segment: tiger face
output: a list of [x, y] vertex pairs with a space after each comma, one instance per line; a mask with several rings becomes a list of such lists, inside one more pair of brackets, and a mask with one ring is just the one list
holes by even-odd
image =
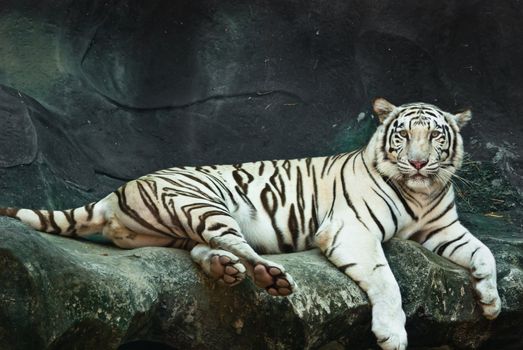
[[382, 98], [377, 98], [374, 102], [373, 108], [382, 125], [378, 128], [377, 169], [383, 175], [393, 179], [418, 192], [431, 192], [435, 185], [446, 185], [461, 165], [463, 157], [463, 143], [459, 130], [472, 118], [469, 110], [457, 114], [453, 114], [443, 111], [436, 106], [424, 103], [411, 103], [397, 107]]

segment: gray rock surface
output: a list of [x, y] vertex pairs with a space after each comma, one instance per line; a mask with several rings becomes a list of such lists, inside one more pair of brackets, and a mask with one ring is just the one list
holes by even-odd
[[[168, 248], [148, 248], [124, 250], [101, 244], [58, 237], [33, 231], [14, 220], [0, 217], [0, 349], [113, 349], [124, 343], [136, 340], [154, 341], [180, 349], [244, 349], [251, 348], [284, 349], [358, 349], [374, 347], [375, 340], [370, 330], [370, 307], [366, 297], [356, 284], [336, 269], [316, 250], [300, 253], [270, 256], [273, 260], [284, 265], [297, 281], [300, 289], [288, 298], [275, 298], [256, 288], [249, 280], [231, 289], [209, 280], [192, 262], [187, 252]], [[489, 229], [490, 238], [483, 237], [498, 260], [499, 288], [503, 305], [500, 317], [492, 322], [483, 318], [476, 304], [469, 275], [466, 271], [427, 251], [414, 242], [393, 240], [385, 245], [386, 253], [401, 288], [411, 348], [446, 346], [459, 349], [484, 348], [517, 349], [523, 346], [523, 334], [514, 331], [523, 321], [523, 240], [508, 237], [502, 233], [511, 226], [501, 220]], [[485, 233], [475, 221], [483, 218], [471, 217], [470, 224], [482, 237]]]

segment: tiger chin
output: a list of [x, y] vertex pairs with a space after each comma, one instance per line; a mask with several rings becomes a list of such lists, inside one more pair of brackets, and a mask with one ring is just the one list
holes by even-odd
[[288, 296], [296, 290], [296, 283], [283, 267], [258, 253], [282, 253], [317, 248], [341, 271], [356, 282], [367, 294], [372, 305], [372, 330], [381, 349], [405, 349], [408, 343], [400, 290], [380, 245], [393, 237], [417, 241], [424, 247], [468, 269], [472, 275], [479, 305], [485, 317], [492, 319], [500, 314], [501, 305], [496, 282], [496, 265], [492, 253], [459, 222], [451, 179], [462, 164], [464, 145], [459, 131], [471, 118], [470, 110], [453, 115], [427, 103], [413, 103], [396, 106], [380, 97], [373, 102], [373, 109], [380, 123], [367, 145], [361, 149], [325, 157], [264, 161], [230, 165], [217, 165], [194, 167], [176, 167], [158, 171], [127, 183], [97, 202], [73, 209], [61, 210], [43, 210], [0, 208], [0, 215], [13, 217], [41, 231], [70, 237], [87, 236], [100, 232], [120, 247], [166, 246], [190, 250], [191, 257], [209, 277], [227, 286], [237, 285], [247, 277], [273, 296]]

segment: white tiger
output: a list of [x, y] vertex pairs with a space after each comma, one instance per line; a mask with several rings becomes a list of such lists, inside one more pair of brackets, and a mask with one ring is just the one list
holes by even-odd
[[495, 260], [489, 249], [460, 224], [454, 201], [454, 191], [450, 179], [462, 163], [463, 145], [459, 131], [471, 117], [470, 111], [452, 115], [430, 104], [420, 103], [407, 104], [397, 107], [380, 98], [372, 106], [381, 123], [367, 145], [356, 151], [325, 157], [256, 162], [232, 165], [169, 168], [131, 181], [101, 200], [79, 208], [60, 211], [1, 208], [0, 214], [16, 218], [38, 230], [66, 236], [86, 236], [100, 231], [119, 247], [168, 246], [189, 249], [193, 258], [209, 276], [231, 286], [239, 284], [248, 274], [258, 286], [275, 296], [288, 296], [297, 286], [283, 267], [257, 254], [299, 251], [318, 247], [332, 263], [356, 282], [367, 294], [372, 304], [372, 329], [382, 349], [406, 349], [407, 338], [399, 288], [380, 245], [394, 236], [419, 242], [426, 248], [470, 270], [484, 315], [491, 320], [500, 313], [500, 299], [497, 292]]

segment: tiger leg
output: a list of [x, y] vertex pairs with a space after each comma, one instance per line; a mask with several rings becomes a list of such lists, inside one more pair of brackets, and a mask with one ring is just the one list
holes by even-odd
[[292, 278], [285, 270], [283, 266], [263, 258], [256, 253], [252, 247], [248, 244], [243, 235], [237, 222], [230, 215], [220, 215], [218, 216], [209, 216], [203, 224], [205, 228], [201, 231], [201, 237], [211, 248], [225, 250], [240, 258], [247, 269], [247, 273], [251, 276], [257, 286], [265, 289], [270, 294], [274, 296], [286, 296], [292, 293], [296, 286]]
[[238, 257], [226, 251], [212, 249], [204, 244], [199, 244], [191, 239], [155, 236], [148, 234], [140, 234], [133, 231], [122, 224], [117, 218], [113, 217], [108, 222], [103, 230], [104, 236], [108, 237], [118, 246], [122, 248], [134, 248], [150, 246], [167, 246], [190, 250], [192, 259], [201, 266], [204, 272], [212, 278], [231, 286], [238, 284], [244, 279], [246, 269], [239, 261]]
[[245, 266], [241, 263], [239, 258], [233, 254], [227, 251], [218, 249], [211, 249], [207, 244], [197, 244], [191, 251], [191, 257], [202, 269], [208, 276], [226, 285], [231, 286], [237, 285], [244, 279], [246, 270]]
[[331, 262], [356, 282], [367, 294], [372, 306], [372, 330], [376, 337], [380, 347], [387, 350], [392, 349], [404, 350], [407, 346], [407, 335], [405, 329], [406, 318], [402, 308], [401, 297], [399, 287], [394, 277], [383, 252], [379, 238], [370, 232], [362, 230], [355, 230], [356, 225], [335, 221], [323, 229], [320, 229], [315, 237], [316, 244]]
[[475, 237], [463, 226], [458, 221], [456, 223], [432, 235], [423, 238], [420, 243], [426, 248], [466, 268], [471, 272], [474, 282], [475, 291], [478, 297], [478, 302], [483, 311], [483, 315], [488, 319], [493, 319], [497, 317], [501, 310], [501, 301], [497, 290], [496, 263], [494, 257], [489, 248]]
[[147, 234], [142, 234], [131, 230], [124, 225], [114, 215], [106, 223], [102, 230], [103, 235], [111, 240], [116, 245], [121, 248], [129, 249], [150, 246], [169, 246], [175, 243], [176, 238], [165, 236], [159, 236]]

